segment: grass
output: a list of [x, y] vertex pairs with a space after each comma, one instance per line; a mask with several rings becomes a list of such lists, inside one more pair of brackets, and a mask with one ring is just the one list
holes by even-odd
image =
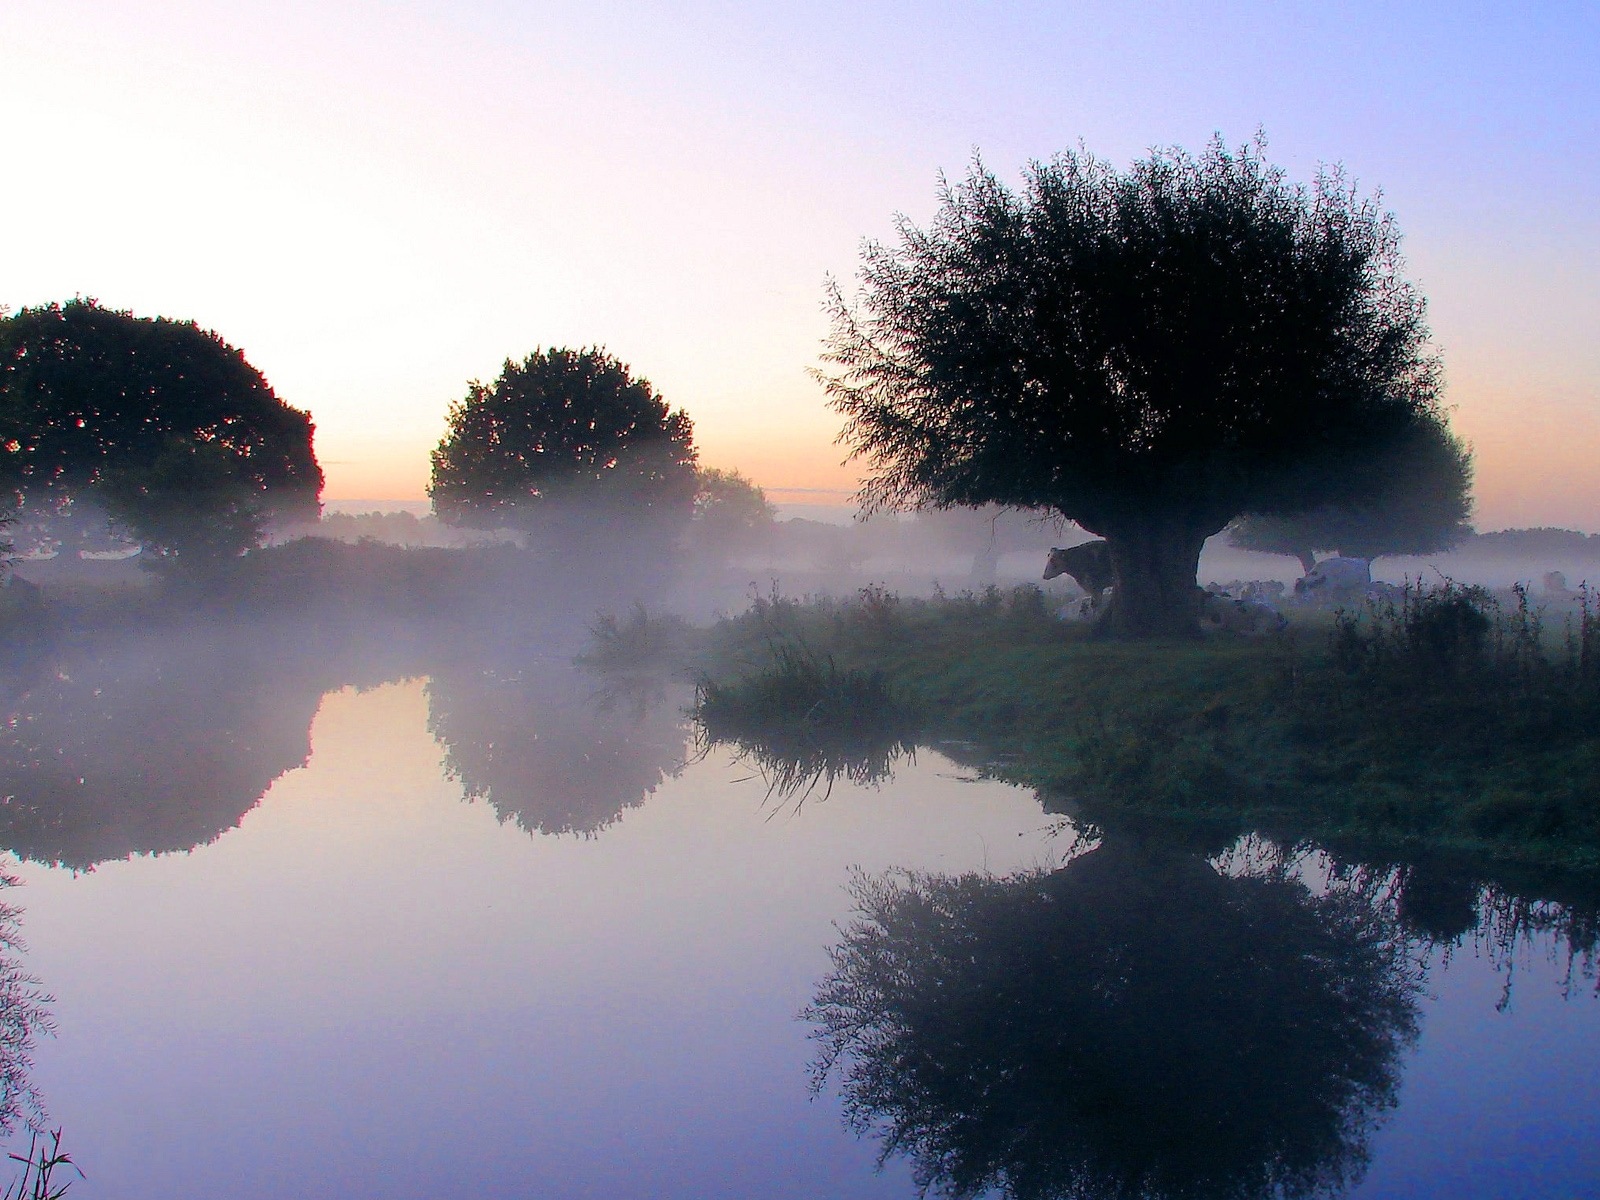
[[61, 1130], [57, 1129], [44, 1135], [31, 1134], [27, 1156], [12, 1153], [8, 1156], [12, 1161], [23, 1164], [23, 1173], [0, 1194], [0, 1200], [59, 1200], [73, 1184], [71, 1180], [58, 1184], [54, 1182], [57, 1171], [63, 1167], [71, 1168], [81, 1180], [83, 1175], [73, 1162], [71, 1156], [61, 1150]]
[[839, 777], [857, 783], [875, 783], [888, 776], [896, 760], [913, 751], [920, 724], [919, 716], [890, 688], [882, 672], [839, 667], [831, 656], [819, 656], [799, 641], [775, 641], [769, 646], [770, 660], [764, 667], [727, 683], [704, 678], [697, 685], [695, 709], [702, 753], [726, 744], [757, 765], [769, 783], [769, 795], [801, 802], [821, 785], [827, 794]]
[[[1036, 587], [913, 600], [870, 588], [849, 599], [756, 596], [747, 612], [719, 622], [684, 653], [703, 677], [699, 714], [706, 739], [736, 741], [781, 782], [794, 776], [855, 778], [840, 759], [826, 766], [820, 727], [849, 728], [888, 702], [917, 715], [915, 740], [936, 743], [991, 774], [1036, 787], [1051, 805], [1096, 824], [1141, 819], [1259, 828], [1280, 838], [1490, 857], [1499, 862], [1592, 873], [1600, 869], [1600, 619], [1587, 595], [1564, 625], [1552, 629], [1524, 591], [1506, 600], [1446, 581], [1436, 588], [1409, 588], [1395, 601], [1357, 611], [1299, 615], [1286, 633], [1258, 640], [1219, 635], [1198, 643], [1118, 643], [1091, 639], [1081, 623], [1060, 621]], [[847, 698], [869, 680], [874, 701]]]

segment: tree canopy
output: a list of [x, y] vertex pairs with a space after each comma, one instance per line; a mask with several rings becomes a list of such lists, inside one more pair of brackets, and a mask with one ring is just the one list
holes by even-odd
[[1328, 505], [1297, 514], [1247, 514], [1229, 526], [1229, 543], [1242, 549], [1295, 556], [1308, 572], [1314, 564], [1316, 551], [1333, 551], [1362, 558], [1430, 554], [1450, 549], [1474, 533], [1468, 522], [1472, 509], [1472, 461], [1470, 451], [1440, 423], [1420, 424], [1414, 436], [1400, 440], [1386, 452], [1392, 467], [1377, 480], [1375, 492], [1342, 505]]
[[205, 447], [204, 456], [222, 462], [264, 521], [316, 519], [323, 478], [312, 448], [313, 426], [307, 413], [285, 404], [239, 350], [191, 321], [139, 317], [81, 298], [66, 303], [27, 308], [0, 320], [0, 486], [18, 506], [22, 523], [73, 521], [81, 526], [104, 521], [101, 487], [110, 476], [150, 472], [177, 441]]
[[691, 515], [698, 485], [691, 421], [683, 409], [671, 410], [646, 380], [633, 378], [628, 367], [599, 348], [536, 350], [520, 363], [507, 360], [498, 379], [490, 386], [473, 380], [464, 399], [449, 408], [447, 433], [433, 454], [429, 495], [440, 518], [450, 523], [481, 528], [535, 529], [548, 519], [576, 511], [609, 513], [654, 524], [653, 518], [684, 521]]
[[1031, 166], [1015, 192], [977, 162], [962, 185], [942, 185], [938, 214], [926, 229], [900, 218], [897, 243], [866, 245], [854, 303], [833, 286], [824, 385], [846, 422], [840, 439], [869, 466], [860, 497], [867, 508], [1002, 504], [1052, 510], [1106, 539], [1118, 583], [1108, 619], [1123, 634], [1191, 634], [1196, 630], [1195, 571], [1202, 542], [1242, 513], [1294, 513], [1370, 495], [1390, 462], [1384, 451], [1443, 422], [1438, 363], [1428, 348], [1423, 301], [1404, 276], [1393, 218], [1333, 169], [1300, 186], [1266, 162], [1261, 142], [1231, 152], [1218, 138], [1198, 158], [1180, 149], [1157, 150], [1124, 173], [1080, 150]]

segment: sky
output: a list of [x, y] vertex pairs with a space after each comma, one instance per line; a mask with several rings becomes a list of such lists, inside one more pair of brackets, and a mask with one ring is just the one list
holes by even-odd
[[861, 472], [834, 440], [840, 423], [806, 369], [819, 365], [826, 279], [852, 286], [863, 240], [892, 238], [896, 213], [923, 222], [935, 212], [940, 172], [959, 179], [977, 154], [1002, 178], [1079, 143], [1122, 168], [1154, 147], [1267, 137], [1269, 157], [1300, 180], [1335, 161], [1396, 213], [1445, 366], [1453, 423], [1476, 449], [1479, 529], [1551, 524], [1600, 532], [1600, 5], [1582, 4], [1009, 3], [613, 4], [479, 0], [398, 3], [279, 0], [6, 0], [0, 7], [0, 100], [8, 117], [0, 183], [0, 303], [15, 308], [83, 295], [140, 314], [196, 320], [244, 351], [286, 401], [313, 414], [329, 499], [421, 499], [448, 406], [511, 359], [556, 345], [603, 345], [693, 418], [704, 464], [741, 470], [784, 502], [845, 502]]

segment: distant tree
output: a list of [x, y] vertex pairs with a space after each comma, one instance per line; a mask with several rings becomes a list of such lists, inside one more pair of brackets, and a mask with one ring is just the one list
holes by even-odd
[[1479, 534], [1474, 540], [1475, 549], [1503, 554], [1593, 556], [1600, 552], [1600, 535], [1554, 527], [1536, 527], [1496, 531]]
[[1295, 556], [1307, 572], [1316, 564], [1315, 551], [1337, 551], [1341, 554], [1371, 559], [1388, 555], [1424, 555], [1448, 550], [1474, 534], [1468, 522], [1472, 508], [1472, 463], [1470, 451], [1441, 424], [1422, 423], [1414, 436], [1400, 441], [1387, 452], [1393, 468], [1378, 479], [1375, 492], [1343, 506], [1326, 506], [1293, 515], [1246, 514], [1228, 528], [1229, 543], [1244, 550]]
[[176, 438], [211, 445], [210, 458], [226, 455], [240, 486], [252, 492], [263, 521], [316, 519], [323, 478], [312, 448], [313, 426], [307, 414], [280, 401], [262, 375], [231, 345], [192, 322], [141, 318], [84, 299], [26, 309], [0, 321], [0, 489], [18, 503], [20, 519], [34, 529], [52, 526], [62, 536], [80, 541], [103, 530], [106, 517], [99, 486], [111, 475], [152, 471]]
[[1372, 495], [1393, 447], [1442, 420], [1437, 362], [1427, 348], [1423, 300], [1402, 277], [1398, 232], [1374, 200], [1359, 198], [1336, 170], [1298, 187], [1265, 162], [1260, 142], [1232, 153], [1217, 139], [1198, 159], [1179, 149], [1156, 151], [1123, 174], [1080, 150], [1030, 167], [1018, 193], [977, 163], [963, 185], [943, 188], [939, 213], [926, 230], [900, 220], [898, 245], [869, 244], [864, 251], [859, 299], [849, 304], [835, 286], [823, 382], [846, 423], [840, 439], [870, 466], [860, 494], [865, 508], [1004, 505], [1051, 510], [1106, 539], [1117, 583], [1106, 620], [1122, 635], [1193, 635], [1197, 632], [1196, 569], [1202, 544], [1241, 513], [1292, 513]]
[[600, 349], [552, 349], [531, 354], [519, 364], [508, 359], [493, 385], [471, 382], [465, 399], [449, 407], [447, 433], [433, 454], [429, 495], [440, 518], [448, 523], [479, 528], [510, 528], [561, 535], [574, 515], [657, 529], [689, 520], [698, 487], [691, 421], [683, 410], [671, 410], [646, 380], [633, 378], [628, 367]]
[[770, 539], [774, 533], [777, 510], [767, 499], [763, 490], [736, 470], [707, 468], [699, 470], [691, 534], [692, 543], [703, 552], [724, 558], [754, 549]]

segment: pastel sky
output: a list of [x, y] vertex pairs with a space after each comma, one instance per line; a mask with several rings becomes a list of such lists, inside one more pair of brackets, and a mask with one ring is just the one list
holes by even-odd
[[825, 277], [853, 277], [861, 239], [889, 236], [894, 214], [931, 215], [938, 173], [963, 174], [975, 150], [1002, 176], [1077, 142], [1123, 166], [1155, 145], [1200, 146], [1215, 130], [1237, 143], [1264, 129], [1271, 157], [1300, 179], [1337, 160], [1397, 213], [1445, 360], [1456, 425], [1477, 448], [1480, 529], [1547, 523], [1600, 531], [1600, 5], [1586, 4], [986, 3], [639, 4], [316, 0], [6, 0], [0, 7], [0, 94], [7, 120], [0, 190], [0, 302], [13, 308], [82, 294], [143, 314], [197, 319], [243, 350], [286, 400], [313, 413], [330, 498], [420, 499], [447, 405], [477, 379], [543, 345], [603, 344], [694, 417], [705, 463], [740, 468], [785, 500], [844, 498], [857, 476], [833, 441], [839, 423], [805, 370], [818, 361]]

